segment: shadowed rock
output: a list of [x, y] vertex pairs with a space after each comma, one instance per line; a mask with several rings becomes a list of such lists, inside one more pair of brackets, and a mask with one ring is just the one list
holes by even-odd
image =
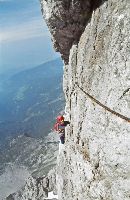
[[65, 63], [68, 63], [69, 53], [69, 51], [73, 43], [77, 43], [79, 39], [79, 38], [82, 33], [89, 18], [91, 11], [91, 3], [90, 5], [91, 0], [75, 0], [77, 1], [69, 0], [64, 0], [60, 1], [60, 0], [57, 1], [53, 0], [54, 1], [46, 0], [41, 0], [41, 9], [48, 26], [52, 35], [52, 39], [54, 47], [56, 51], [61, 53], [62, 58], [64, 59]]

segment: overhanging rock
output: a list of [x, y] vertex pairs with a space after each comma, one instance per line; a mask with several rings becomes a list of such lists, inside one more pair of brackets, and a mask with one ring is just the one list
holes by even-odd
[[92, 6], [91, 4], [92, 0], [40, 0], [41, 4], [41, 9], [52, 36], [53, 45], [56, 51], [61, 53], [61, 55], [66, 65], [68, 63], [69, 57], [70, 48], [71, 48], [73, 44], [78, 42], [81, 35], [85, 28], [89, 18], [91, 14]]

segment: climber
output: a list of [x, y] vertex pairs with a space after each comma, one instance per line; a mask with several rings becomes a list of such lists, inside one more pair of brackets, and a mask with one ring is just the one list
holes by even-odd
[[59, 137], [60, 135], [61, 144], [64, 144], [65, 140], [65, 127], [68, 126], [66, 125], [70, 123], [68, 121], [64, 121], [64, 117], [61, 115], [59, 115], [56, 119], [56, 124], [55, 122], [54, 129], [57, 133], [58, 131]]

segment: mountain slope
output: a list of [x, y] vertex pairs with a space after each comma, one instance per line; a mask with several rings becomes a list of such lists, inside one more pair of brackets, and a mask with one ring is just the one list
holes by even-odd
[[4, 82], [2, 84], [0, 94], [0, 138], [1, 140], [12, 135], [17, 135], [25, 133], [26, 134], [37, 137], [37, 136], [46, 135], [50, 130], [54, 121], [56, 115], [63, 109], [64, 105], [64, 97], [62, 89], [62, 75], [63, 71], [61, 59], [57, 59], [46, 63], [32, 69], [27, 70], [16, 74]]
[[[21, 135], [13, 139], [6, 150], [2, 150], [2, 159], [0, 159], [0, 200], [6, 197], [12, 193], [16, 193], [19, 189], [22, 192], [25, 190], [25, 195], [29, 189], [25, 186], [24, 190], [22, 190], [25, 183], [28, 184], [30, 188], [30, 191], [33, 190], [31, 187], [35, 181], [37, 182], [47, 176], [48, 172], [55, 167], [56, 163], [56, 160], [58, 152], [58, 134], [52, 133], [51, 133], [43, 139], [39, 139], [27, 137], [23, 135]], [[35, 187], [38, 191], [38, 186], [34, 184], [34, 189]], [[50, 188], [51, 186], [51, 179], [50, 181]], [[36, 194], [38, 192], [32, 191]], [[26, 183], [27, 178], [29, 178], [29, 179]], [[31, 185], [30, 181], [31, 179], [32, 183]]]

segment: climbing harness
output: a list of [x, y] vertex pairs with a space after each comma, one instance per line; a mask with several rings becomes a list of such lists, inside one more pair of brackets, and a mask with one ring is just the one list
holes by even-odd
[[80, 90], [85, 94], [93, 101], [109, 112], [110, 112], [115, 115], [121, 118], [130, 123], [130, 118], [127, 117], [115, 111], [104, 105], [99, 101], [92, 96], [88, 93], [83, 90], [83, 88], [82, 88], [76, 83], [75, 83]]

